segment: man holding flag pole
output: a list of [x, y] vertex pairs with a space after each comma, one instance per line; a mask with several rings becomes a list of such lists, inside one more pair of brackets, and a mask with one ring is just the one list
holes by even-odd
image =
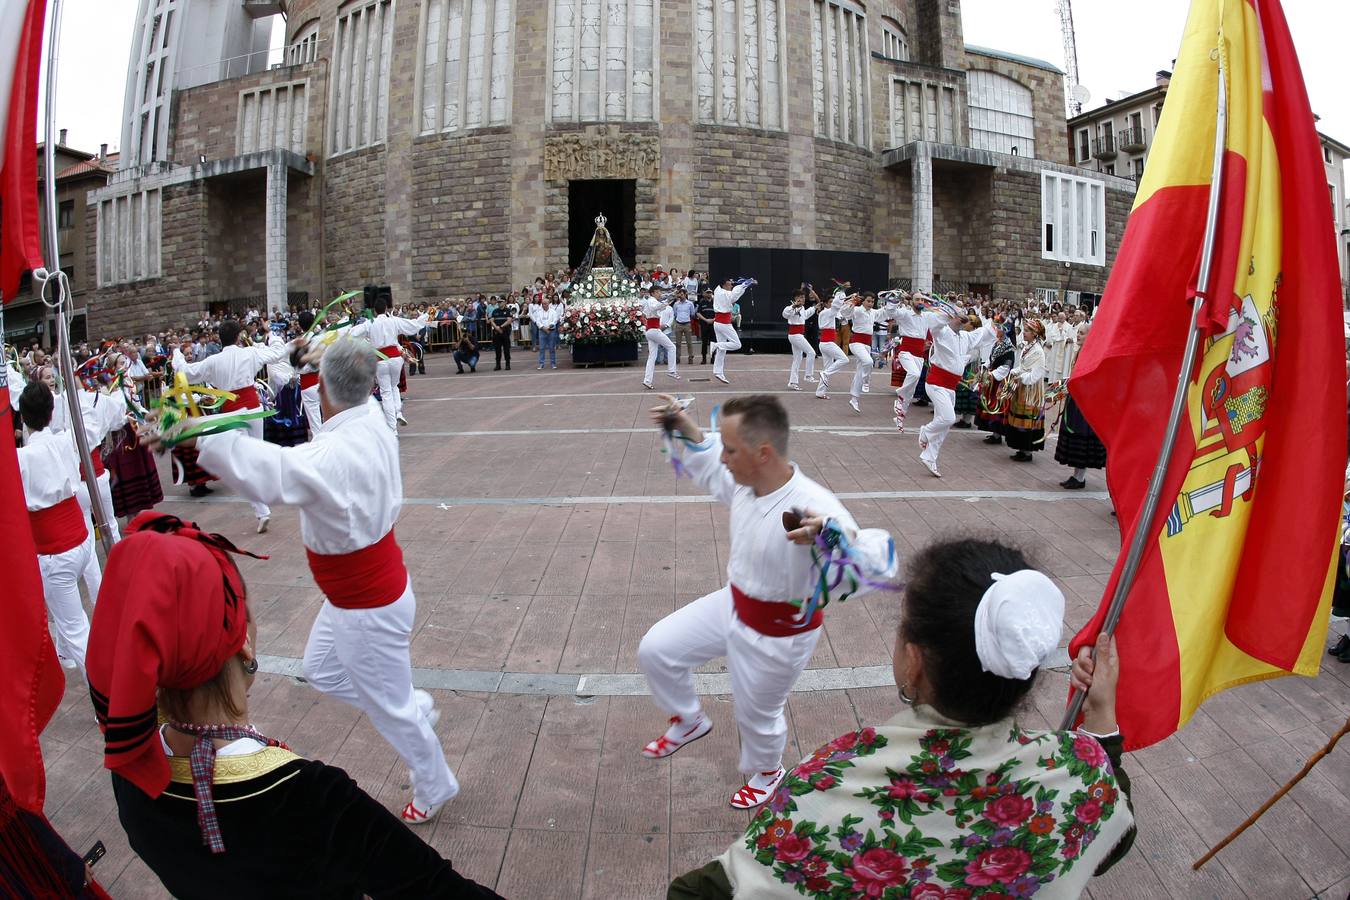
[[[1071, 644], [1073, 654], [1087, 654], [1100, 631], [1113, 633], [1121, 649], [1119, 723], [1129, 750], [1152, 745], [1183, 727], [1205, 699], [1231, 686], [1289, 674], [1316, 675], [1328, 618], [1337, 548], [1346, 444], [1338, 419], [1345, 402], [1337, 262], [1318, 138], [1290, 33], [1278, 0], [1194, 0], [1162, 120], [1106, 294], [1075, 369], [1070, 391], [1108, 449], [1107, 479], [1127, 542], [1112, 574], [1103, 606]], [[1130, 417], [1120, 417], [1121, 397], [1129, 397]]]

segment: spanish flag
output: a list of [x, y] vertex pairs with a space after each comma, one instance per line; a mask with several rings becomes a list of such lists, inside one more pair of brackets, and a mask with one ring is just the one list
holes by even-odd
[[[1126, 542], [1140, 524], [1149, 480], [1159, 456], [1186, 344], [1193, 298], [1203, 294], [1198, 361], [1190, 375], [1179, 437], [1169, 458], [1157, 514], [1144, 526], [1148, 540], [1116, 634], [1122, 656], [1118, 714], [1128, 747], [1135, 749], [1163, 740], [1186, 723], [1205, 699], [1230, 686], [1290, 674], [1317, 675], [1333, 589], [1346, 458], [1346, 376], [1334, 225], [1320, 144], [1292, 40], [1279, 0], [1194, 0], [1156, 138], [1105, 296], [1070, 383], [1070, 391], [1108, 449], [1107, 480]], [[1215, 161], [1221, 71], [1227, 86], [1227, 112], [1212, 271], [1207, 290], [1199, 282]], [[1107, 602], [1071, 644], [1072, 653], [1095, 639], [1103, 624]], [[1126, 559], [1123, 549], [1104, 597], [1113, 596]]]

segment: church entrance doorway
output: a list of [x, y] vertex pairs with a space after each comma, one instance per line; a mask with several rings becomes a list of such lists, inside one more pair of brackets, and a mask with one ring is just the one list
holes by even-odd
[[573, 180], [569, 182], [569, 265], [576, 266], [586, 254], [596, 227], [595, 218], [602, 214], [608, 219], [607, 227], [612, 237], [616, 251], [625, 265], [630, 266], [635, 262], [636, 181], [631, 179], [603, 179], [599, 180]]

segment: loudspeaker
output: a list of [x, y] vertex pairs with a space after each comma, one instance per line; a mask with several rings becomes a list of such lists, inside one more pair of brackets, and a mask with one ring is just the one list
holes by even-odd
[[387, 285], [366, 285], [363, 290], [363, 297], [364, 307], [374, 312], [380, 309], [380, 300], [384, 300], [384, 308], [392, 310], [392, 294], [391, 287]]

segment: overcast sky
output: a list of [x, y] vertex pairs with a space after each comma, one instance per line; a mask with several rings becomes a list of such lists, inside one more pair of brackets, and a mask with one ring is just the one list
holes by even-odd
[[[65, 0], [57, 106], [57, 128], [68, 128], [70, 145], [92, 151], [105, 141], [115, 150], [120, 142], [120, 122], [125, 76], [136, 0]], [[1152, 87], [1156, 71], [1170, 67], [1178, 49], [1188, 5], [1184, 0], [1077, 0], [1074, 9], [1081, 80], [1091, 93], [1090, 109], [1124, 94]], [[1345, 42], [1350, 33], [1350, 3], [1340, 0], [1283, 0], [1299, 52], [1314, 109], [1321, 117], [1320, 130], [1345, 143], [1350, 143], [1350, 99], [1345, 92]], [[1054, 0], [963, 0], [966, 42], [1037, 57], [1064, 67], [1063, 44]]]

